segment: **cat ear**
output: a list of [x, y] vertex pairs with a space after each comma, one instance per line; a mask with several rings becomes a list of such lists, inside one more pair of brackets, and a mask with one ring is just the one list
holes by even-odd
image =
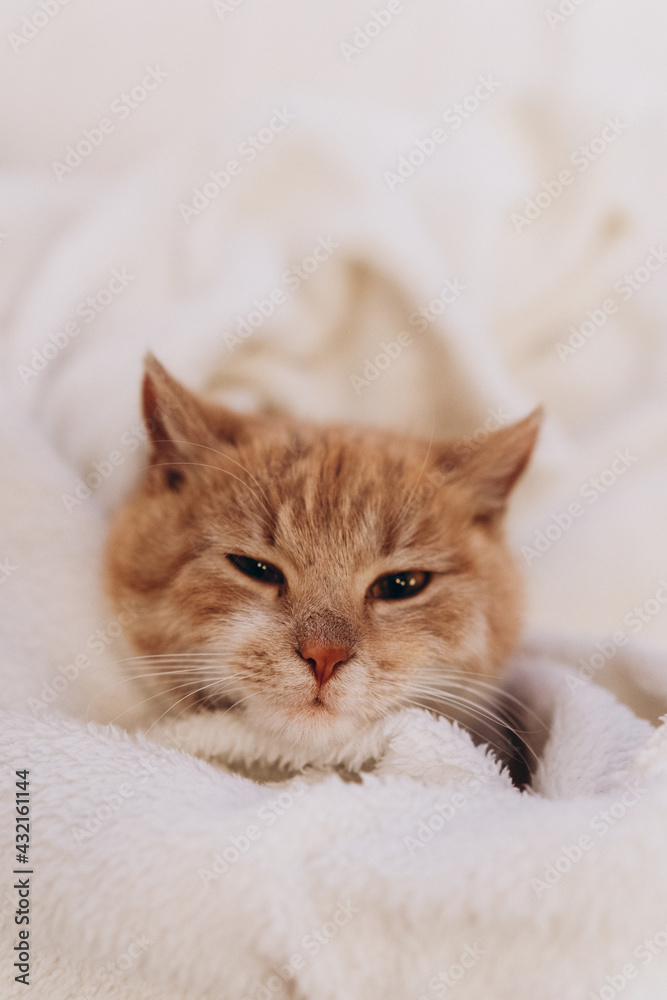
[[204, 402], [178, 382], [157, 360], [151, 353], [145, 357], [145, 369], [142, 388], [142, 412], [153, 450], [152, 459], [164, 461], [177, 461], [198, 452], [201, 461], [201, 450], [198, 445], [213, 446], [223, 441], [234, 444], [241, 431], [242, 418], [223, 407]]
[[[504, 513], [509, 495], [527, 465], [536, 443], [543, 415], [541, 406], [523, 420], [493, 432], [485, 442], [470, 454], [462, 454], [455, 475], [460, 476], [472, 493], [474, 520], [478, 523], [492, 523]], [[469, 453], [471, 447], [466, 443], [465, 447]]]

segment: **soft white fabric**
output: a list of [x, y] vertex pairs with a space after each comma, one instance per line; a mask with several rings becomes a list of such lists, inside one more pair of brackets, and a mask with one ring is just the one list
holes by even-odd
[[[667, 544], [664, 518], [667, 354], [663, 335], [667, 268], [660, 263], [667, 226], [664, 192], [664, 9], [658, 0], [578, 4], [555, 26], [528, 0], [468, 5], [416, 0], [348, 61], [342, 49], [373, 14], [351, 0], [180, 4], [177, 0], [63, 5], [24, 45], [11, 38], [33, 12], [18, 0], [3, 4], [7, 57], [0, 65], [0, 119], [6, 136], [0, 176], [0, 357], [3, 363], [0, 427], [0, 650], [4, 816], [11, 815], [13, 767], [31, 767], [35, 816], [35, 997], [197, 1000], [275, 995], [271, 969], [300, 954], [305, 960], [284, 995], [300, 999], [457, 996], [500, 1000], [663, 999], [665, 973], [664, 738], [584, 676], [603, 684], [653, 723], [667, 710], [665, 575]], [[277, 794], [196, 760], [192, 753], [219, 760], [244, 738], [231, 728], [178, 727], [150, 735], [186, 746], [189, 755], [87, 722], [139, 726], [145, 719], [123, 677], [124, 641], [98, 581], [106, 521], [143, 463], [137, 396], [141, 354], [149, 347], [187, 383], [241, 406], [270, 405], [302, 414], [396, 425], [425, 434], [472, 433], [545, 402], [549, 416], [533, 469], [515, 499], [511, 533], [519, 551], [549, 529], [545, 552], [525, 554], [530, 623], [570, 632], [528, 639], [507, 683], [551, 728], [534, 793], [520, 796], [457, 729], [414, 712], [397, 717], [345, 757], [378, 757], [378, 769], [358, 785], [314, 774], [274, 825], [258, 813]], [[482, 78], [500, 85], [413, 176], [391, 190], [387, 175]], [[530, 226], [512, 222], [610, 118], [618, 137]], [[243, 168], [197, 217], [186, 223], [179, 208], [233, 157]], [[235, 865], [205, 888], [199, 871], [257, 821], [261, 836]], [[114, 127], [70, 174], [57, 181], [52, 165], [107, 115]], [[555, 350], [610, 297], [620, 307], [570, 357]], [[301, 942], [350, 904], [359, 910], [314, 957]], [[232, 346], [229, 335], [274, 292], [285, 298], [241, 345]], [[464, 801], [422, 849], [405, 843], [457, 793]], [[368, 385], [351, 382], [389, 345], [407, 330], [413, 339]], [[466, 288], [421, 331], [409, 318], [453, 286]], [[560, 863], [584, 835], [593, 845], [547, 890], [534, 883]], [[149, 71], [158, 84], [126, 118], [112, 109]], [[250, 163], [238, 146], [272, 122], [286, 125]], [[614, 286], [649, 260], [660, 265], [626, 302]], [[1, 903], [3, 955], [14, 942], [12, 889]], [[297, 290], [289, 269], [302, 266], [318, 247], [322, 261]], [[12, 827], [2, 825], [2, 871], [12, 868]], [[105, 819], [87, 840], [78, 829], [101, 808]], [[112, 297], [88, 324], [85, 299]], [[94, 472], [101, 482], [84, 501], [79, 480]], [[624, 814], [602, 835], [602, 810]], [[595, 646], [622, 631], [607, 657]], [[460, 956], [473, 965], [456, 985]], [[659, 953], [646, 965], [644, 939]], [[567, 508], [578, 501], [582, 511], [568, 523]]]
[[[664, 900], [667, 887], [664, 834], [667, 811], [665, 734], [639, 721], [596, 686], [573, 695], [561, 684], [552, 699], [553, 735], [542, 762], [534, 794], [521, 795], [464, 733], [421, 712], [405, 712], [385, 724], [379, 767], [360, 784], [345, 784], [336, 776], [269, 789], [223, 773], [191, 757], [111, 730], [68, 722], [44, 722], [3, 712], [2, 759], [31, 770], [35, 837], [33, 906], [37, 960], [31, 990], [36, 997], [74, 996], [232, 998], [280, 995], [280, 978], [293, 980], [284, 996], [342, 998], [442, 996], [463, 975], [460, 994], [468, 998], [572, 1000], [621, 982], [624, 997], [661, 998], [667, 969]], [[12, 795], [11, 774], [4, 772], [4, 806]], [[9, 871], [13, 855], [5, 840], [1, 861]], [[74, 982], [77, 992], [64, 993], [63, 984]], [[20, 985], [3, 996], [22, 996]], [[101, 981], [100, 994], [85, 992]]]

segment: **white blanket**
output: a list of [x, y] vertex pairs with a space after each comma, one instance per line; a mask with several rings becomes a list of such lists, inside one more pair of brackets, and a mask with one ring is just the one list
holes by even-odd
[[[182, 755], [110, 730], [3, 716], [2, 752], [12, 764], [31, 768], [35, 824], [33, 921], [36, 953], [32, 991], [37, 997], [102, 996], [232, 1000], [280, 995], [321, 1000], [438, 997], [456, 989], [469, 1000], [493, 996], [499, 1000], [566, 1000], [611, 995], [609, 983], [631, 998], [663, 997], [667, 965], [666, 866], [664, 844], [667, 804], [665, 739], [593, 687], [575, 698], [561, 693], [554, 698], [554, 736], [542, 763], [535, 794], [521, 795], [464, 733], [419, 712], [405, 712], [385, 726], [378, 769], [358, 786], [332, 776], [309, 786], [298, 781], [279, 788], [263, 788]], [[3, 844], [3, 870], [10, 870], [13, 855]], [[5, 777], [2, 790], [9, 800], [13, 787]], [[19, 987], [2, 996], [24, 996]]]

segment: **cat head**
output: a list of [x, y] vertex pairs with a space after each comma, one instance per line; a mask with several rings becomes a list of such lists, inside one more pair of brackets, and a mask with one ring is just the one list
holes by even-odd
[[491, 433], [483, 443], [423, 440], [388, 431], [353, 426], [321, 425], [272, 416], [242, 415], [198, 398], [175, 380], [154, 358], [148, 357], [143, 385], [143, 411], [150, 438], [148, 465], [136, 491], [115, 518], [108, 544], [108, 581], [117, 605], [131, 599], [138, 611], [128, 635], [139, 653], [149, 656], [142, 670], [176, 713], [207, 710], [240, 713], [255, 730], [317, 753], [351, 741], [367, 726], [403, 705], [432, 705], [443, 686], [463, 694], [467, 677], [493, 678], [500, 671], [519, 634], [521, 605], [518, 574], [503, 537], [503, 519], [509, 495], [530, 457], [539, 428], [540, 413]]

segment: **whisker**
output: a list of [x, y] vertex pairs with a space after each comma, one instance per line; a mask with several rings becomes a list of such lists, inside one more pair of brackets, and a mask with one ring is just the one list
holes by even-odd
[[[504, 720], [516, 729], [520, 723], [527, 728], [519, 730], [524, 733], [536, 733], [542, 731], [546, 728], [546, 723], [533, 711], [517, 699], [509, 698], [510, 704], [505, 704], [502, 698], [492, 697], [496, 693], [492, 690], [483, 690], [480, 694], [485, 700], [479, 703], [496, 710]], [[477, 694], [467, 683], [458, 681], [449, 681], [449, 685], [456, 689], [461, 689], [472, 695]], [[438, 688], [434, 690], [441, 693], [442, 689]], [[530, 721], [532, 728], [527, 727]]]
[[226, 714], [230, 711], [234, 709], [239, 705], [251, 698], [259, 695], [259, 691], [252, 691], [246, 695], [242, 698], [235, 701], [233, 705], [221, 712], [220, 714], [224, 716]]
[[[505, 740], [504, 750], [490, 740], [488, 733], [483, 734], [473, 729], [467, 721], [463, 724], [484, 741], [489, 743], [502, 753], [509, 753], [513, 756], [516, 755], [528, 766], [524, 753], [507, 738], [502, 734], [507, 733], [515, 736], [521, 741], [522, 745], [535, 762], [539, 761], [537, 755], [530, 745], [521, 739], [523, 735], [528, 735], [529, 731], [518, 729], [511, 719], [499, 717], [465, 698], [455, 695], [444, 698], [445, 704], [449, 703], [453, 706], [463, 708], [466, 713], [481, 722], [488, 722], [495, 723], [498, 728], [494, 731]], [[433, 698], [430, 694], [425, 697]], [[433, 707], [431, 705], [422, 707]], [[433, 710], [438, 711], [435, 707]]]
[[416, 685], [411, 685], [411, 692], [417, 693], [426, 697], [441, 701], [453, 703], [473, 709], [477, 712], [479, 716], [500, 724], [504, 724], [504, 720], [495, 713], [490, 710], [484, 705], [457, 693], [420, 687]]
[[455, 693], [412, 684], [409, 689], [425, 696], [452, 702], [475, 711], [479, 717], [496, 723], [505, 728], [512, 729], [517, 735], [535, 731], [523, 730], [518, 730], [514, 724], [515, 720], [499, 715], [482, 703], [477, 702]]
[[189, 691], [183, 698], [181, 698], [162, 713], [143, 734], [147, 736], [156, 725], [170, 712], [189, 697], [193, 697], [205, 690], [206, 690], [213, 686], [218, 682], [214, 681], [213, 682], [199, 687], [194, 690]]
[[175, 444], [183, 444], [203, 448], [209, 450], [235, 465], [243, 471], [254, 482], [257, 487], [261, 490], [262, 485], [256, 477], [251, 473], [247, 467], [231, 456], [218, 449], [197, 442], [179, 441], [174, 441]]
[[[252, 692], [240, 699], [236, 699], [232, 705], [223, 710], [216, 709], [214, 713], [218, 716], [223, 716], [234, 709], [240, 704], [247, 700], [254, 695], [258, 694], [260, 692]], [[173, 718], [173, 722], [177, 720], [187, 711], [188, 706], [184, 706]], [[225, 694], [222, 692], [218, 692], [217, 690], [212, 692], [212, 696], [214, 697], [219, 693]], [[179, 704], [179, 701], [173, 706]]]
[[[242, 698], [235, 701], [233, 705], [223, 711], [216, 711], [216, 715], [223, 716], [243, 702], [249, 700], [249, 698], [260, 693], [258, 692], [251, 692], [251, 693]], [[177, 721], [187, 710], [187, 705], [174, 716], [172, 721]]]
[[249, 485], [240, 478], [227, 470], [222, 469], [218, 466], [195, 462], [185, 462], [179, 459], [177, 462], [167, 462], [151, 463], [140, 471], [145, 471], [151, 468], [160, 467], [173, 467], [174, 463], [180, 466], [191, 466], [211, 469], [222, 473], [231, 477], [243, 485], [253, 495], [265, 512], [268, 517], [271, 517], [271, 512], [266, 504]]
[[182, 652], [159, 654], [154, 654], [130, 657], [114, 661], [118, 663], [152, 660], [180, 658], [205, 658], [214, 657], [218, 658], [226, 654], [222, 651], [217, 652], [204, 653], [194, 652]]
[[[404, 704], [410, 705], [431, 712], [444, 718], [451, 722], [456, 721], [451, 718], [444, 709], [425, 702], [421, 700], [406, 696], [400, 700]], [[483, 739], [482, 733], [471, 726], [464, 727], [475, 735]], [[496, 749], [501, 749], [491, 741], [486, 741]], [[484, 719], [479, 721], [485, 721]]]
[[[197, 679], [192, 677], [179, 683], [170, 684], [167, 688], [162, 687], [157, 691], [139, 702], [135, 702], [118, 714], [110, 721], [112, 725], [125, 714], [140, 708], [156, 698], [169, 696], [170, 691], [185, 687], [192, 687], [192, 682]], [[223, 687], [237, 681], [239, 678], [244, 679], [251, 674], [238, 673], [230, 676], [214, 679], [207, 687], [218, 684], [222, 687], [219, 693], [223, 693]], [[110, 686], [116, 686], [115, 684], [107, 686], [104, 691], [97, 694], [89, 703], [86, 709], [86, 715], [89, 715], [90, 708], [98, 698], [106, 695]], [[194, 693], [204, 688], [195, 688]], [[148, 674], [144, 677], [151, 677], [155, 674]]]
[[[116, 679], [112, 682], [105, 682], [105, 691], [120, 685], [125, 685], [129, 682], [148, 678], [171, 677], [175, 679], [180, 675], [190, 674], [194, 677], [199, 675], [208, 676], [220, 676], [220, 669], [212, 667], [203, 669], [195, 667], [190, 667], [186, 664], [176, 668], [160, 671], [151, 671], [141, 674], [133, 674], [129, 673], [125, 676]], [[221, 676], [221, 680], [243, 677], [248, 677], [252, 675], [247, 672], [241, 672], [231, 675], [225, 675]], [[99, 697], [101, 695], [96, 695], [95, 698]]]
[[161, 689], [142, 700], [133, 704], [119, 713], [108, 724], [113, 725], [124, 715], [131, 711], [137, 710], [157, 698], [166, 697], [174, 690], [185, 687], [191, 688], [191, 682], [182, 682], [184, 683], [174, 685], [166, 689]]
[[[507, 753], [509, 749], [513, 749], [506, 741], [504, 745], [499, 744], [492, 739], [487, 732], [483, 732], [474, 728], [471, 724], [466, 724], [465, 728], [473, 734], [478, 737], [480, 741], [496, 750], [501, 757]], [[417, 700], [411, 699], [407, 697], [401, 700], [407, 704], [425, 710], [431, 711], [452, 721], [446, 713], [431, 705], [426, 705]], [[479, 721], [486, 721], [483, 717]]]
[[123, 681], [134, 680], [150, 677], [176, 676], [180, 673], [188, 673], [194, 675], [200, 675], [204, 676], [208, 675], [219, 674], [224, 667], [224, 664], [214, 664], [203, 666], [185, 663], [179, 660], [167, 669], [147, 671], [143, 673], [134, 673], [130, 671], [122, 678]]
[[461, 679], [467, 686], [483, 688], [493, 693], [497, 698], [514, 703], [522, 712], [530, 716], [543, 728], [546, 724], [527, 703], [508, 692], [498, 684], [484, 679], [465, 671], [459, 671], [443, 670], [435, 665], [427, 665], [419, 669], [425, 673], [429, 672], [446, 681], [452, 678]]

